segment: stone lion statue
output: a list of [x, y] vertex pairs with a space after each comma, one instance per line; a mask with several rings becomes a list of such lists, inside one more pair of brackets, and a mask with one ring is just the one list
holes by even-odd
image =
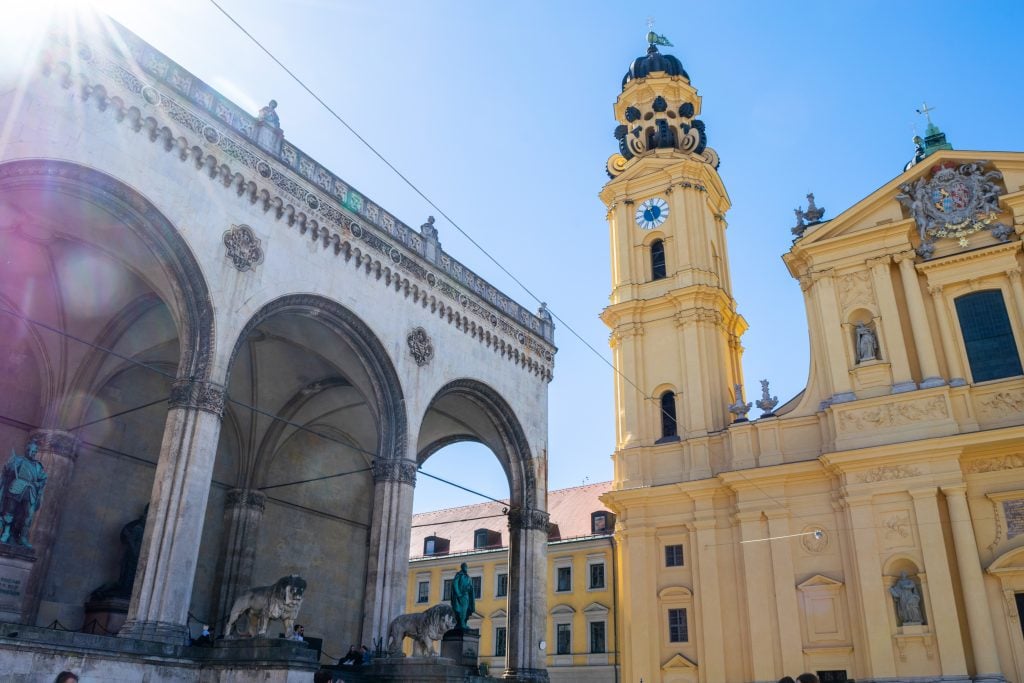
[[[266, 636], [270, 620], [283, 620], [286, 635], [290, 636], [303, 600], [303, 595], [307, 585], [305, 580], [296, 574], [280, 578], [274, 585], [253, 588], [238, 596], [234, 602], [225, 632], [228, 637], [235, 635], [249, 637]], [[255, 621], [255, 633], [252, 628]]]
[[404, 637], [410, 637], [413, 641], [413, 656], [437, 655], [432, 641], [440, 641], [446, 632], [454, 628], [457, 622], [453, 609], [447, 604], [438, 604], [421, 613], [403, 614], [393, 619], [389, 626], [388, 635], [388, 654], [396, 655], [400, 654]]

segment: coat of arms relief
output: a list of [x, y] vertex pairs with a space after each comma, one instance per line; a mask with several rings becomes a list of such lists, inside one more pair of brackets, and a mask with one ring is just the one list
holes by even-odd
[[969, 246], [969, 237], [982, 230], [989, 230], [996, 239], [1005, 242], [1013, 232], [1012, 228], [996, 221], [999, 213], [998, 198], [1004, 190], [995, 182], [1003, 178], [999, 170], [985, 170], [986, 161], [960, 164], [945, 162], [934, 167], [932, 175], [901, 186], [897, 199], [908, 208], [917, 225], [921, 243], [917, 250], [924, 259], [930, 259], [934, 252], [934, 242], [939, 239], [956, 239], [963, 248]]

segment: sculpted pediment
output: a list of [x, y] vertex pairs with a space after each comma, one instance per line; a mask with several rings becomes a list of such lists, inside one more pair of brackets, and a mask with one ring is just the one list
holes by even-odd
[[692, 661], [677, 652], [668, 660], [661, 667], [663, 671], [677, 671], [681, 670], [692, 671], [697, 671], [697, 665]]
[[824, 587], [841, 587], [843, 583], [820, 574], [816, 574], [805, 581], [797, 585], [797, 589], [802, 589]]

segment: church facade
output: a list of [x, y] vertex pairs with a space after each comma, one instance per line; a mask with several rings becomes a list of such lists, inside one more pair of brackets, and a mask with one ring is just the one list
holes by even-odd
[[933, 125], [907, 170], [829, 221], [812, 204], [801, 215], [785, 264], [805, 295], [810, 346], [810, 372], [805, 390], [781, 407], [766, 390], [754, 411], [743, 390], [740, 338], [746, 326], [731, 292], [725, 216], [730, 201], [700, 120], [701, 100], [679, 60], [658, 51], [654, 35], [648, 53], [631, 64], [614, 107], [619, 152], [611, 157], [604, 191], [611, 237], [612, 302], [600, 315], [610, 329], [615, 368], [616, 442], [613, 489], [601, 499], [615, 512], [622, 681], [763, 683], [810, 670], [824, 681], [1024, 681], [1024, 373], [1024, 289], [1021, 278], [1024, 220], [1024, 153], [953, 151]]
[[[0, 388], [0, 451], [19, 453], [18, 468], [31, 477], [36, 457], [48, 479], [33, 484], [33, 518], [0, 543], [0, 660], [5, 671], [30, 674], [82, 664], [95, 679], [123, 680], [126, 665], [155, 650], [163, 672], [204, 622], [220, 635], [238, 594], [298, 573], [307, 586], [299, 620], [336, 657], [351, 643], [371, 645], [386, 636], [389, 621], [404, 610], [414, 484], [418, 466], [447, 443], [475, 439], [491, 448], [509, 476], [507, 642], [503, 673], [511, 680], [546, 680], [544, 655], [546, 580], [547, 385], [552, 379], [555, 348], [550, 313], [527, 311], [442, 250], [433, 218], [412, 229], [286, 139], [274, 101], [256, 116], [241, 109], [166, 56], [109, 20], [57, 31], [23, 77], [0, 88], [4, 135], [0, 169]], [[55, 651], [35, 624], [142, 642], [117, 646], [110, 637], [76, 650], [69, 635]], [[199, 680], [199, 666], [192, 660], [174, 680]], [[3, 483], [20, 496], [26, 485]]]

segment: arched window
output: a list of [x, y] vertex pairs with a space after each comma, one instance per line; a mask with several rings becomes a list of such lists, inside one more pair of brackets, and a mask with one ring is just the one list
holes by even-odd
[[659, 401], [662, 430], [662, 435], [658, 442], [664, 441], [677, 440], [678, 436], [675, 396], [672, 391], [666, 391], [661, 396]]
[[955, 304], [973, 381], [978, 382], [1024, 374], [1001, 291], [997, 290], [986, 290], [965, 295], [957, 298]]
[[655, 240], [650, 244], [650, 249], [652, 276], [652, 280], [658, 280], [666, 277], [666, 265], [664, 243], [662, 240]]

